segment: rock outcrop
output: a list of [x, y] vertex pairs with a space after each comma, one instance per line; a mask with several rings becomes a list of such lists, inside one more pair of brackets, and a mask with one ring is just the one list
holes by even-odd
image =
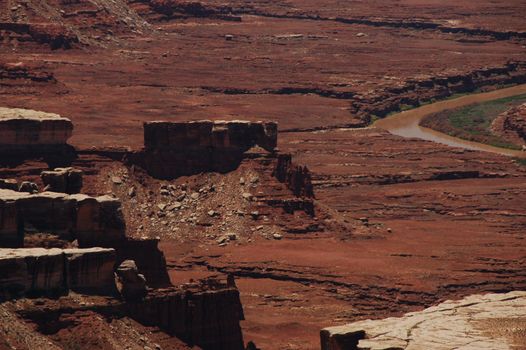
[[121, 210], [121, 205], [119, 200], [108, 196], [92, 197], [85, 195], [70, 195], [52, 192], [45, 192], [37, 194], [22, 193], [9, 190], [0, 190], [0, 246], [7, 247], [22, 247], [24, 236], [28, 230], [55, 234], [66, 240], [72, 241], [77, 238], [81, 247], [105, 246], [112, 247], [125, 237], [125, 225]]
[[45, 171], [41, 173], [41, 177], [47, 191], [66, 193], [70, 194], [74, 194], [79, 193], [82, 187], [83, 183], [83, 171], [69, 167], [67, 168], [57, 168], [52, 171]]
[[115, 247], [117, 251], [117, 264], [129, 259], [134, 261], [136, 264], [140, 273], [144, 275], [150, 287], [163, 287], [171, 285], [169, 276], [167, 272], [165, 254], [158, 248], [159, 238], [151, 238], [129, 239], [129, 238], [118, 242], [118, 243]]
[[91, 293], [110, 292], [115, 290], [115, 283], [113, 274], [116, 258], [115, 250], [107, 248], [89, 248], [85, 249], [65, 249], [64, 252], [66, 259], [66, 268], [67, 284], [70, 289], [78, 292]]
[[526, 103], [510, 109], [498, 116], [493, 122], [491, 127], [493, 132], [510, 142], [519, 146], [526, 145]]
[[369, 350], [392, 349], [458, 349], [463, 348], [497, 350], [512, 349], [525, 346], [524, 330], [526, 326], [526, 321], [524, 317], [524, 310], [526, 306], [526, 292], [512, 292], [505, 294], [473, 295], [457, 301], [448, 301], [420, 312], [414, 312], [398, 318], [389, 318], [381, 320], [367, 320], [343, 326], [326, 328], [321, 331], [321, 350], [342, 350], [365, 349]]
[[113, 277], [113, 268], [115, 261], [115, 253], [113, 249], [94, 248], [90, 249], [69, 249], [65, 250], [57, 249], [29, 248], [27, 249], [0, 249], [0, 297], [5, 300], [26, 295], [31, 296], [36, 295], [57, 296], [65, 293], [69, 290], [84, 291], [88, 290], [100, 293], [110, 293], [114, 290]]
[[292, 158], [290, 154], [279, 154], [277, 164], [273, 175], [281, 182], [285, 183], [296, 196], [314, 197], [314, 193], [313, 188], [311, 174], [307, 167], [297, 165], [292, 162]]
[[18, 183], [16, 179], [0, 179], [0, 189], [7, 189], [15, 191], [18, 191], [19, 186]]
[[40, 153], [44, 147], [64, 146], [72, 135], [73, 125], [71, 121], [56, 114], [42, 112], [31, 110], [20, 109], [0, 108], [0, 151], [10, 151], [25, 150], [32, 147], [39, 147]]
[[209, 279], [197, 284], [188, 284], [176, 289], [166, 289], [147, 296], [141, 303], [131, 303], [127, 305], [129, 314], [144, 325], [157, 326], [168, 333], [175, 336], [191, 346], [197, 346], [205, 350], [244, 350], [243, 338], [239, 322], [245, 318], [237, 288], [223, 281], [215, 279]]
[[226, 172], [235, 169], [243, 158], [243, 153], [255, 146], [259, 146], [268, 151], [274, 151], [277, 144], [277, 124], [272, 122], [224, 121], [213, 121], [205, 120], [192, 122], [168, 122], [160, 121], [148, 122], [144, 124], [144, 143], [145, 147], [142, 157], [143, 167], [153, 176], [166, 179], [208, 171]]
[[133, 260], [124, 260], [119, 266], [116, 271], [116, 286], [123, 299], [127, 301], [135, 301], [142, 300], [147, 294], [146, 278], [139, 272], [137, 266]]

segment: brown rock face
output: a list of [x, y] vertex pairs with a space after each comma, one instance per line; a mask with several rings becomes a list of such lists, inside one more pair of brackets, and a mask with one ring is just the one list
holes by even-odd
[[277, 124], [272, 122], [224, 121], [210, 121], [206, 120], [193, 122], [148, 122], [144, 124], [144, 143], [145, 147], [143, 163], [146, 169], [154, 176], [160, 178], [174, 178], [180, 176], [194, 174], [205, 171], [227, 172], [236, 168], [242, 160], [244, 152], [255, 146], [259, 146], [268, 151], [273, 151], [277, 144]]
[[50, 146], [65, 145], [72, 133], [73, 125], [69, 119], [60, 116], [56, 114], [46, 113], [30, 110], [18, 109], [0, 108], [0, 148], [3, 150], [15, 150], [38, 146]]
[[114, 249], [92, 248], [86, 249], [65, 249], [64, 252], [66, 258], [67, 268], [67, 280], [69, 289], [80, 292], [94, 292], [98, 293], [111, 292], [115, 289], [114, 276], [113, 274], [116, 256]]
[[139, 273], [137, 266], [133, 260], [125, 260], [118, 266], [116, 273], [117, 289], [125, 301], [137, 301], [143, 299], [147, 294], [146, 280], [144, 276]]
[[458, 301], [447, 301], [419, 312], [408, 313], [402, 317], [362, 321], [342, 326], [325, 328], [321, 332], [321, 350], [398, 349], [452, 349], [461, 348], [484, 349], [504, 349], [523, 348], [524, 342], [523, 332], [525, 321], [522, 310], [526, 304], [526, 293], [517, 291], [504, 294], [473, 295]]
[[146, 325], [154, 325], [182, 340], [190, 346], [197, 346], [205, 350], [240, 350], [244, 349], [242, 332], [239, 323], [244, 317], [238, 289], [215, 279], [205, 280], [201, 285], [186, 285], [183, 290], [176, 291], [171, 289], [146, 297], [143, 302], [128, 304], [128, 311], [131, 317]]
[[314, 197], [314, 194], [311, 176], [310, 172], [306, 166], [299, 166], [292, 163], [292, 156], [289, 154], [279, 154], [277, 164], [273, 175], [281, 182], [286, 183], [289, 188], [297, 196]]
[[497, 117], [492, 124], [492, 128], [495, 133], [502, 136], [509, 141], [518, 145], [526, 145], [526, 104], [523, 104], [510, 109]]
[[71, 289], [77, 291], [91, 291], [99, 293], [110, 293], [114, 290], [113, 271], [115, 260], [115, 251], [111, 249], [94, 248], [90, 249], [69, 249], [65, 250], [57, 249], [29, 248], [27, 249], [0, 249], [0, 296], [3, 300], [25, 295], [44, 295], [53, 296], [62, 294]]
[[113, 246], [125, 238], [125, 225], [120, 208], [120, 202], [116, 199], [106, 196], [96, 198], [83, 195], [70, 195], [51, 192], [45, 192], [33, 195], [28, 193], [17, 192], [9, 190], [0, 190], [0, 246], [7, 247], [18, 247], [22, 246], [24, 236], [28, 228], [41, 232], [53, 233], [67, 240], [78, 239], [80, 247], [107, 246]]
[[129, 239], [119, 241], [115, 247], [117, 251], [117, 262], [118, 264], [128, 259], [133, 260], [136, 264], [140, 273], [144, 275], [150, 287], [163, 286], [171, 285], [166, 266], [166, 262], [164, 254], [158, 247], [159, 239], [151, 239], [147, 238], [139, 239]]
[[52, 171], [45, 171], [41, 173], [41, 178], [48, 191], [65, 193], [72, 194], [79, 193], [82, 187], [83, 182], [82, 181], [83, 171], [69, 167], [67, 168], [57, 168]]

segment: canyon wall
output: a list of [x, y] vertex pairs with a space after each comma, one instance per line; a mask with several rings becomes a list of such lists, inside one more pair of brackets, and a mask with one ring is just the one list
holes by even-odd
[[228, 285], [217, 280], [211, 279], [199, 284], [185, 285], [182, 290], [166, 290], [150, 296], [140, 303], [128, 304], [128, 311], [131, 316], [143, 324], [148, 325], [156, 325], [168, 333], [175, 336], [191, 346], [197, 346], [205, 350], [240, 350], [244, 349], [242, 334], [239, 321], [244, 319], [243, 311], [238, 290], [234, 285]]
[[114, 288], [113, 269], [115, 261], [115, 251], [111, 249], [96, 248], [88, 249], [63, 249], [24, 248], [20, 249], [0, 249], [0, 298], [4, 300], [16, 297], [41, 295], [54, 296], [65, 294], [68, 290], [87, 291], [105, 294], [112, 293]]
[[297, 165], [292, 162], [292, 156], [289, 154], [279, 154], [276, 167], [273, 174], [280, 182], [287, 184], [288, 188], [297, 196], [308, 197], [313, 198], [314, 194], [311, 175], [310, 172], [306, 166], [301, 166]]
[[125, 238], [125, 225], [121, 210], [120, 200], [108, 196], [94, 197], [79, 194], [75, 195], [69, 195], [61, 193], [47, 192], [32, 194], [7, 190], [0, 190], [0, 246], [7, 247], [22, 247], [24, 238], [27, 232], [50, 233], [57, 235], [63, 239], [71, 241], [77, 239], [80, 247], [106, 246], [110, 247]]

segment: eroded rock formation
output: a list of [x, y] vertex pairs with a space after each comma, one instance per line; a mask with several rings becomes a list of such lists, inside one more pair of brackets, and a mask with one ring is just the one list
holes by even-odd
[[176, 336], [191, 346], [195, 345], [205, 350], [240, 350], [244, 349], [242, 332], [239, 323], [244, 317], [238, 289], [224, 281], [216, 279], [210, 279], [197, 283], [185, 285], [178, 289], [160, 291], [153, 295], [149, 295], [142, 303], [129, 304], [130, 315], [144, 324], [158, 326], [170, 334]]
[[498, 116], [492, 124], [492, 129], [494, 133], [501, 136], [510, 142], [519, 145], [526, 145], [526, 104], [522, 104], [512, 108]]
[[70, 241], [77, 239], [81, 247], [105, 246], [110, 248], [125, 238], [125, 225], [120, 208], [120, 201], [109, 196], [95, 197], [80, 194], [70, 195], [52, 192], [45, 192], [37, 194], [32, 194], [7, 190], [0, 190], [0, 246], [9, 247], [21, 247], [27, 230], [57, 234], [62, 238]]
[[20, 109], [0, 108], [0, 150], [5, 151], [24, 149], [37, 146], [44, 147], [65, 145], [72, 134], [73, 125], [69, 119], [60, 116], [56, 114], [40, 112], [31, 110]]
[[44, 295], [53, 296], [65, 293], [70, 289], [78, 291], [88, 290], [103, 293], [111, 293], [113, 289], [113, 266], [115, 262], [115, 253], [113, 249], [94, 248], [90, 249], [69, 249], [65, 250], [57, 249], [30, 248], [26, 249], [0, 249], [0, 270], [2, 274], [0, 278], [0, 287], [2, 300], [27, 295]]
[[166, 179], [208, 171], [226, 172], [235, 169], [242, 160], [244, 152], [255, 146], [259, 146], [268, 151], [273, 151], [277, 144], [277, 124], [272, 122], [224, 121], [210, 121], [206, 120], [191, 122], [148, 122], [144, 124], [144, 155], [142, 160], [145, 168], [154, 177]]
[[115, 286], [113, 274], [116, 257], [115, 250], [110, 248], [89, 248], [85, 249], [65, 249], [64, 252], [66, 259], [66, 271], [67, 281], [69, 289], [79, 292], [84, 292], [89, 293], [96, 292], [109, 292], [113, 291]]
[[117, 288], [123, 299], [127, 301], [135, 301], [143, 299], [147, 294], [146, 280], [144, 276], [139, 273], [137, 266], [133, 260], [124, 260], [119, 266], [116, 271]]
[[516, 341], [524, 337], [523, 332], [526, 322], [524, 318], [524, 309], [526, 305], [526, 292], [512, 292], [505, 294], [473, 295], [457, 301], [448, 301], [420, 312], [409, 313], [402, 317], [379, 320], [369, 320], [358, 322], [343, 326], [326, 328], [321, 331], [321, 350], [343, 350], [366, 349], [370, 350], [391, 349], [452, 349], [463, 348], [496, 350], [513, 349]]
[[82, 187], [83, 182], [82, 181], [83, 171], [69, 167], [67, 168], [57, 168], [51, 171], [45, 171], [41, 173], [42, 180], [48, 191], [65, 193], [72, 194], [79, 193]]

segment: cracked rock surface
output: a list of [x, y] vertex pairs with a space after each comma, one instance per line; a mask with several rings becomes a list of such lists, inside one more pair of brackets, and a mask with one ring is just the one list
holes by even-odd
[[526, 304], [526, 292], [517, 291], [504, 294], [473, 295], [457, 301], [447, 301], [419, 312], [408, 313], [402, 317], [377, 320], [368, 320], [341, 326], [326, 328], [321, 331], [322, 350], [359, 349], [377, 350], [384, 349], [483, 349], [500, 350], [525, 348], [526, 342], [526, 319], [524, 315], [524, 308]]

